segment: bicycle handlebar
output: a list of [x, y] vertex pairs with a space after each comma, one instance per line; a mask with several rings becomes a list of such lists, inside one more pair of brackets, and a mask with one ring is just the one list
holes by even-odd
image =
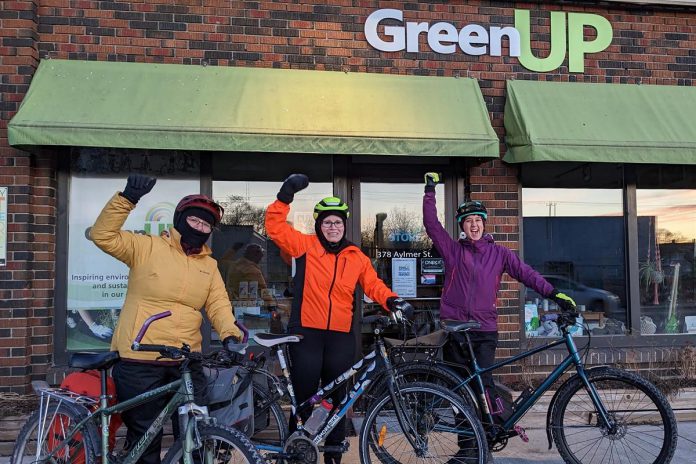
[[139, 351], [140, 343], [149, 327], [154, 321], [171, 316], [171, 311], [164, 311], [166, 312], [159, 313], [149, 317], [144, 323], [133, 342], [131, 348], [134, 351]]

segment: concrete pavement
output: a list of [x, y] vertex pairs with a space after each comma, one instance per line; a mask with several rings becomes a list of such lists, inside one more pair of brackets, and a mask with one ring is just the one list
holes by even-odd
[[[554, 445], [549, 451], [545, 428], [526, 428], [530, 440], [527, 444], [518, 438], [511, 439], [505, 449], [493, 455], [495, 464], [565, 464]], [[696, 464], [696, 420], [687, 422], [678, 422], [679, 437], [677, 450], [671, 464]], [[358, 437], [350, 437], [350, 449], [343, 462], [347, 464], [359, 464], [358, 449]]]

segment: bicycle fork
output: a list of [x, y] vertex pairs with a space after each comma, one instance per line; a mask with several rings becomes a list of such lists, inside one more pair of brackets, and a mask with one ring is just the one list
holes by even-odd
[[387, 382], [388, 387], [392, 401], [394, 404], [397, 420], [407, 439], [413, 448], [417, 456], [421, 457], [424, 456], [427, 444], [424, 440], [420, 438], [416, 427], [408, 417], [404, 413], [402, 406], [404, 404], [404, 400], [400, 393], [398, 386], [396, 386], [396, 380], [391, 363], [387, 355], [385, 346], [380, 339], [379, 346], [379, 350], [389, 376]]

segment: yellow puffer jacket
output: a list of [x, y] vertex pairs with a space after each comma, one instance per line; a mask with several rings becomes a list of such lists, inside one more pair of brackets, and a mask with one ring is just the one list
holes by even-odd
[[234, 324], [235, 320], [227, 293], [215, 260], [210, 256], [211, 251], [206, 245], [199, 254], [187, 256], [180, 245], [180, 233], [170, 228], [170, 238], [136, 234], [121, 229], [129, 214], [135, 207], [130, 201], [117, 194], [105, 206], [91, 230], [91, 238], [100, 249], [126, 264], [130, 268], [127, 295], [112, 340], [111, 349], [119, 352], [122, 358], [136, 360], [155, 361], [159, 353], [131, 351], [130, 347], [144, 321], [152, 315], [170, 310], [173, 315], [156, 321], [151, 325], [141, 343], [160, 344], [180, 347], [182, 343], [188, 343], [193, 351], [200, 351], [202, 340], [200, 330], [202, 319], [201, 308], [205, 307], [207, 315], [222, 340], [231, 335], [237, 337], [242, 334]]

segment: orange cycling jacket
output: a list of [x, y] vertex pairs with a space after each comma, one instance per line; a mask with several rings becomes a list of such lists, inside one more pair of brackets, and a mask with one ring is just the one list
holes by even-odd
[[353, 311], [354, 292], [358, 281], [367, 296], [387, 309], [386, 302], [389, 297], [397, 297], [377, 275], [368, 257], [356, 246], [351, 244], [336, 254], [327, 252], [315, 235], [304, 234], [296, 230], [285, 221], [291, 207], [287, 204], [277, 200], [267, 208], [265, 222], [266, 230], [273, 241], [280, 249], [296, 259], [296, 273], [294, 279], [294, 298], [288, 327], [302, 327], [347, 332], [351, 330]]

